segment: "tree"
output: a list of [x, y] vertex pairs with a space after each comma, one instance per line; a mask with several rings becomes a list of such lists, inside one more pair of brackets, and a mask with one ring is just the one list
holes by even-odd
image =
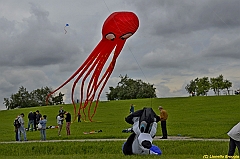
[[208, 92], [211, 88], [214, 91], [215, 95], [219, 95], [220, 91], [226, 89], [229, 95], [229, 88], [232, 87], [232, 83], [228, 80], [227, 79], [225, 80], [223, 79], [223, 75], [219, 75], [218, 77], [214, 78], [210, 78], [210, 82], [208, 77], [198, 78], [195, 79], [190, 81], [190, 84], [187, 84], [187, 86], [185, 88], [188, 93], [196, 92], [197, 96], [202, 95], [207, 95]]
[[223, 84], [223, 88], [227, 90], [227, 94], [230, 95], [229, 88], [232, 87], [232, 82], [231, 82], [228, 80], [224, 80]]
[[[9, 109], [20, 108], [30, 107], [41, 106], [46, 105], [46, 96], [51, 92], [51, 88], [47, 87], [42, 88], [34, 90], [33, 91], [29, 93], [25, 87], [21, 86], [16, 94], [12, 94], [10, 98], [4, 98], [4, 102], [3, 103], [6, 107], [9, 111]], [[49, 100], [49, 103], [52, 104], [62, 104], [63, 102], [63, 96], [65, 95], [60, 92], [58, 96], [51, 96]]]
[[129, 99], [146, 98], [152, 98], [156, 97], [155, 89], [154, 86], [148, 83], [146, 83], [141, 80], [134, 80], [130, 78], [126, 75], [124, 76], [120, 75], [121, 80], [118, 83], [116, 87], [117, 88], [111, 87], [109, 87], [110, 93], [107, 92], [106, 95], [108, 100], [122, 100]]
[[185, 88], [188, 93], [193, 95], [193, 93], [194, 95], [197, 89], [197, 84], [196, 84], [198, 80], [198, 78], [194, 79], [196, 80], [191, 80], [189, 85], [188, 83], [187, 86]]
[[208, 77], [202, 77], [204, 78], [200, 78], [197, 82], [197, 96], [201, 95], [204, 96], [206, 95], [207, 97], [207, 92], [209, 91], [210, 87], [210, 83]]
[[63, 95], [60, 91], [59, 94], [59, 95], [55, 97], [51, 97], [54, 98], [52, 100], [54, 104], [58, 105], [63, 103], [63, 99], [64, 93]]
[[230, 81], [226, 79], [225, 81], [222, 74], [217, 77], [215, 78], [210, 78], [211, 83], [211, 87], [213, 90], [215, 94], [219, 95], [220, 91], [221, 90], [222, 90], [226, 89], [228, 94], [230, 94], [229, 92], [229, 88], [232, 87], [232, 82], [230, 82]]

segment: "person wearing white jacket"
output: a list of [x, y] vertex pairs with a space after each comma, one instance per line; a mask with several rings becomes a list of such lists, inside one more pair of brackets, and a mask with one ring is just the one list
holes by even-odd
[[61, 132], [63, 124], [64, 117], [63, 113], [60, 113], [57, 117], [58, 131], [58, 136], [61, 136]]
[[230, 138], [229, 145], [228, 157], [229, 155], [230, 159], [232, 155], [233, 157], [234, 155], [236, 147], [237, 147], [240, 155], [240, 122], [237, 124], [227, 133]]

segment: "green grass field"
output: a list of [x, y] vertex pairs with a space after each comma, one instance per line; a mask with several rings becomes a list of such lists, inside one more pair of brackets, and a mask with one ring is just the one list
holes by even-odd
[[[168, 134], [171, 136], [181, 135], [196, 138], [228, 138], [227, 133], [234, 125], [240, 121], [239, 113], [240, 105], [240, 96], [211, 96], [207, 97], [162, 98], [148, 99], [126, 100], [119, 101], [100, 102], [96, 114], [93, 118], [95, 122], [83, 122], [79, 123], [75, 122], [71, 125], [71, 136], [66, 136], [66, 131], [63, 127], [61, 138], [57, 134], [57, 129], [47, 129], [47, 140], [87, 139], [102, 138], [126, 138], [130, 135], [127, 133], [121, 133], [123, 129], [132, 127], [123, 120], [129, 113], [130, 104], [134, 104], [136, 110], [146, 107], [152, 107], [155, 112], [159, 115], [158, 106], [161, 105], [168, 111], [169, 117], [167, 124]], [[154, 144], [159, 146], [163, 152], [163, 156], [124, 156], [121, 151], [123, 142], [119, 141], [110, 141], [106, 142], [66, 142], [48, 143], [44, 142], [26, 143], [6, 143], [0, 145], [0, 158], [17, 158], [21, 156], [21, 158], [31, 158], [36, 155], [40, 158], [131, 158], [203, 158], [203, 155], [226, 155], [228, 150], [228, 142], [198, 141], [154, 141]], [[15, 137], [13, 123], [14, 118], [21, 113], [25, 113], [25, 128], [27, 125], [27, 114], [31, 111], [40, 110], [42, 115], [47, 114], [47, 125], [56, 125], [56, 116], [60, 106], [46, 106], [44, 107], [38, 107], [0, 111], [0, 135], [1, 133], [0, 141], [14, 141]], [[36, 141], [40, 140], [40, 131], [34, 132], [27, 132], [27, 137], [29, 141]], [[103, 132], [95, 134], [84, 135], [82, 132], [96, 130], [100, 130], [100, 128]], [[65, 110], [69, 111], [73, 115], [73, 107], [70, 105], [63, 105]], [[161, 129], [159, 125], [156, 136], [161, 136]]]

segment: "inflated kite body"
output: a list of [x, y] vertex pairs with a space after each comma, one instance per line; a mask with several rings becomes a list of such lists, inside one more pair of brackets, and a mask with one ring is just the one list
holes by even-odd
[[[112, 73], [116, 63], [116, 60], [120, 53], [127, 39], [135, 33], [139, 26], [139, 21], [137, 16], [132, 12], [114, 12], [107, 18], [103, 25], [102, 30], [102, 39], [86, 60], [84, 62], [75, 72], [71, 77], [55, 90], [49, 94], [47, 98], [47, 103], [49, 97], [69, 82], [76, 77], [72, 87], [71, 99], [74, 106], [75, 114], [76, 118], [76, 106], [74, 102], [74, 97], [73, 97], [75, 89], [77, 83], [81, 80], [80, 89], [80, 104], [78, 112], [80, 114], [81, 110], [82, 111], [86, 120], [85, 108], [88, 110], [88, 119], [91, 121], [96, 112], [97, 107], [100, 96], [109, 78]], [[102, 70], [109, 57], [113, 52], [112, 58], [110, 62], [105, 71]], [[96, 101], [95, 105], [92, 109], [92, 102], [95, 100]]]
[[153, 138], [154, 138], [157, 131], [157, 122], [161, 121], [160, 120], [160, 117], [156, 115], [152, 108], [144, 108], [141, 110], [139, 110], [131, 114], [127, 117], [125, 119], [126, 122], [133, 125], [133, 133], [129, 136], [127, 140], [124, 144], [122, 149], [124, 154], [126, 155], [141, 154], [148, 154], [161, 155], [162, 153], [159, 147], [156, 146], [152, 144]]

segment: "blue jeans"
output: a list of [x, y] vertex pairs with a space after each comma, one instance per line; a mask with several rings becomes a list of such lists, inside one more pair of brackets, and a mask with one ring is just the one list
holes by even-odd
[[46, 140], [46, 129], [40, 129], [41, 139], [42, 140]]
[[20, 134], [22, 133], [24, 137], [24, 141], [27, 141], [26, 134], [26, 132], [24, 126], [21, 125], [18, 129], [18, 141], [21, 141], [21, 135]]
[[32, 132], [34, 127], [35, 129], [34, 124], [34, 120], [29, 120], [28, 125], [28, 131], [31, 125], [31, 130]]

